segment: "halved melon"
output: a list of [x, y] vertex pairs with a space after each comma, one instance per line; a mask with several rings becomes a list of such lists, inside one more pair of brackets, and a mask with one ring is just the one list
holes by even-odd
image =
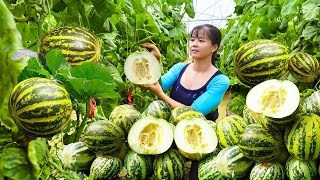
[[194, 118], [192, 119], [188, 119], [180, 121], [176, 126], [174, 133], [174, 140], [178, 148], [182, 155], [189, 159], [194, 160], [199, 160], [215, 150], [217, 146], [218, 142], [217, 136], [214, 130], [211, 126], [206, 120], [199, 118]]
[[296, 85], [292, 82], [287, 80], [283, 80], [271, 79], [273, 80], [268, 80], [260, 83], [252, 88], [248, 93], [246, 99], [246, 104], [249, 109], [256, 113], [260, 113], [265, 116], [275, 118], [281, 118], [286, 117], [290, 115], [295, 112], [299, 105], [300, 98], [300, 94], [298, 89]]
[[171, 125], [167, 121], [162, 119], [158, 119], [151, 116], [147, 116], [140, 119], [134, 123], [129, 132], [128, 137], [128, 144], [132, 150], [139, 154], [149, 154], [154, 155], [163, 153], [169, 149], [173, 141], [173, 129]]
[[156, 82], [160, 79], [161, 75], [161, 67], [159, 62], [154, 55], [147, 51], [141, 51], [139, 52], [135, 52], [130, 54], [127, 58], [124, 64], [124, 70], [125, 74], [129, 81], [135, 84], [140, 84], [145, 85], [152, 84]]

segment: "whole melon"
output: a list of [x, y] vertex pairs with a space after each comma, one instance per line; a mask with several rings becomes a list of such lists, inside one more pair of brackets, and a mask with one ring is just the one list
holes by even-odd
[[69, 95], [65, 88], [59, 84], [55, 81], [48, 79], [44, 78], [34, 77], [22, 81], [16, 85], [12, 91], [10, 96], [8, 105], [10, 114], [13, 120], [17, 123], [18, 127], [26, 133], [35, 136], [52, 136], [62, 131], [69, 121], [71, 115], [72, 109], [72, 103]]
[[236, 52], [233, 62], [233, 64], [236, 75], [241, 82], [249, 86], [252, 86], [269, 79], [283, 79], [288, 76], [289, 72], [288, 67], [290, 56], [287, 48], [283, 45], [275, 41], [262, 39], [263, 40], [255, 40], [247, 43], [240, 47]]
[[68, 62], [72, 66], [79, 65], [85, 62], [99, 61], [100, 57], [100, 41], [95, 34], [94, 34], [87, 29], [80, 27], [63, 26], [51, 30], [46, 33], [42, 38], [40, 44], [40, 50], [39, 54], [44, 64], [46, 62], [45, 55], [51, 50], [56, 49], [60, 50]]

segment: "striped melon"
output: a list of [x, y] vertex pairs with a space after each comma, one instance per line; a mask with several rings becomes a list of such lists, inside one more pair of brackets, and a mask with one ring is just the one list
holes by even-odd
[[285, 170], [283, 166], [283, 165], [278, 162], [274, 162], [276, 163], [257, 163], [252, 169], [250, 175], [250, 180], [284, 180], [285, 178]]
[[237, 115], [230, 115], [217, 122], [216, 131], [219, 142], [220, 147], [223, 148], [235, 145], [237, 145], [239, 141], [239, 137], [240, 135], [243, 131], [247, 124], [246, 124], [241, 116]]
[[98, 156], [93, 162], [90, 168], [90, 177], [91, 177], [95, 180], [115, 180], [117, 177], [122, 168], [122, 162], [119, 158], [110, 156]]
[[157, 155], [154, 160], [153, 163], [153, 173], [156, 178], [160, 180], [160, 179], [173, 180], [181, 180], [185, 175], [185, 165], [186, 161], [184, 157], [177, 150], [173, 149], [169, 149], [169, 150], [162, 154]]
[[[256, 113], [260, 113], [264, 116], [274, 118], [281, 124], [283, 120], [288, 121], [282, 118], [292, 115], [298, 108], [300, 100], [300, 93], [296, 85], [290, 81], [284, 80], [271, 79], [260, 83], [252, 88], [248, 93], [246, 99], [246, 104], [250, 110]], [[282, 123], [288, 123], [287, 121]]]
[[123, 145], [125, 138], [124, 134], [121, 128], [117, 125], [107, 120], [99, 120], [89, 124], [84, 134], [84, 140], [87, 145], [89, 149], [98, 154], [112, 154], [120, 150]]
[[40, 46], [40, 50], [39, 55], [45, 64], [45, 55], [51, 50], [56, 49], [60, 50], [70, 65], [74, 66], [75, 65], [79, 65], [83, 63], [83, 62], [87, 62], [98, 61], [100, 57], [100, 42], [98, 38], [94, 34], [90, 32], [86, 29], [82, 27], [72, 27], [65, 26], [56, 28], [49, 31], [42, 37]]
[[127, 173], [132, 180], [142, 180], [146, 179], [152, 175], [152, 161], [150, 156], [146, 155], [141, 155], [133, 151], [129, 151], [125, 157], [124, 162], [124, 168], [125, 168]]
[[284, 147], [283, 136], [282, 134], [276, 132], [270, 131], [264, 128], [259, 124], [250, 124], [245, 128], [243, 132], [240, 136], [239, 146], [241, 150], [241, 151], [246, 157], [255, 161], [262, 162], [269, 162], [275, 160], [278, 156]]
[[223, 176], [217, 168], [216, 163], [217, 163], [217, 159], [216, 155], [212, 155], [200, 161], [198, 169], [198, 176], [199, 180], [216, 180], [214, 179], [221, 180], [227, 180], [227, 178]]
[[218, 153], [216, 162], [216, 166], [219, 172], [224, 176], [231, 179], [236, 179], [244, 177], [250, 174], [250, 171], [253, 165], [254, 165], [254, 161], [251, 160], [245, 157], [241, 152], [239, 146], [235, 145], [237, 146], [231, 146], [223, 149]]
[[171, 110], [171, 119], [175, 119], [181, 114], [185, 112], [194, 111], [196, 111], [193, 107], [189, 106], [179, 106]]
[[310, 113], [311, 114], [300, 114], [295, 117], [296, 121], [293, 125], [292, 127], [286, 129], [285, 134], [285, 141], [288, 152], [296, 158], [298, 159], [305, 160], [314, 160], [320, 157], [320, 118], [318, 115]]
[[159, 62], [153, 54], [147, 51], [136, 51], [138, 52], [131, 53], [127, 58], [124, 64], [124, 70], [125, 74], [129, 81], [135, 84], [140, 84], [145, 85], [152, 84], [156, 82], [160, 79], [161, 75], [161, 66]]
[[72, 143], [65, 146], [61, 152], [60, 157], [62, 163], [64, 167], [68, 169], [79, 170], [89, 170], [92, 162], [93, 162], [96, 157], [94, 152], [93, 152], [86, 146], [85, 142], [74, 142], [76, 143]]
[[181, 112], [176, 118], [172, 119], [171, 118], [171, 122], [175, 125], [177, 125], [180, 121], [188, 119], [198, 118], [200, 119], [207, 120], [205, 116], [201, 113], [195, 110], [191, 110], [189, 111]]
[[249, 123], [253, 122], [257, 123], [261, 125], [265, 128], [271, 130], [283, 130], [287, 127], [291, 125], [294, 121], [294, 116], [295, 116], [297, 111], [294, 112], [290, 115], [286, 117], [280, 118], [276, 118], [268, 117], [264, 115], [261, 113], [256, 113], [251, 110], [248, 108], [244, 108], [244, 113], [243, 115], [246, 122]]
[[303, 53], [299, 52], [291, 57], [290, 59], [288, 68], [290, 73], [291, 73], [294, 78], [301, 82], [312, 82], [319, 76], [320, 72], [320, 64], [316, 57], [313, 56], [307, 53]]
[[277, 42], [270, 40], [256, 40], [247, 43], [242, 46], [237, 50], [233, 61], [233, 65], [236, 73], [236, 75], [241, 82], [249, 86], [259, 84], [259, 83], [269, 79], [281, 79], [285, 78], [289, 74], [288, 67], [290, 56], [287, 48], [283, 45]]
[[160, 119], [155, 118], [151, 116], [147, 116], [140, 119], [134, 123], [128, 134], [128, 143], [130, 148], [134, 151], [140, 154], [146, 154], [144, 155], [152, 154], [154, 155], [163, 153], [169, 149], [172, 144], [173, 140], [173, 128], [166, 120]]
[[145, 116], [151, 115], [152, 116], [156, 118], [163, 119], [167, 120], [168, 122], [170, 119], [171, 113], [171, 109], [172, 109], [170, 105], [161, 100], [156, 100], [152, 102], [148, 105], [148, 107], [143, 111], [142, 115]]
[[247, 125], [257, 123], [256, 120], [255, 113], [248, 108], [247, 105], [244, 105], [243, 111], [242, 115], [243, 113], [243, 119], [244, 121]]
[[56, 134], [62, 131], [65, 126], [68, 122], [70, 118], [72, 110], [72, 103], [68, 93], [65, 88], [56, 82], [48, 79], [35, 77], [36, 78], [30, 78], [20, 82], [13, 89], [9, 98], [9, 108], [10, 114], [17, 124], [19, 128], [28, 134], [38, 136], [51, 136]]
[[293, 156], [289, 156], [289, 157], [285, 165], [285, 169], [287, 177], [291, 180], [299, 180], [303, 179], [310, 180], [316, 180], [317, 174], [317, 165], [316, 161], [310, 160], [300, 160], [296, 158]]
[[110, 121], [118, 125], [123, 131], [125, 135], [126, 136], [134, 123], [140, 118], [141, 114], [139, 111], [134, 108], [134, 106], [125, 104], [124, 105], [120, 105], [114, 108], [110, 114], [109, 118], [109, 122]]
[[214, 130], [207, 121], [199, 118], [189, 119], [183, 120], [178, 123], [175, 128], [174, 135], [174, 139], [175, 143], [182, 155], [189, 159], [194, 160], [199, 160], [207, 156], [215, 150], [217, 146], [218, 142], [217, 136]]
[[320, 115], [320, 90], [319, 90], [312, 92], [312, 94], [308, 96], [301, 100], [299, 108], [299, 112], [304, 113], [313, 113], [319, 115]]

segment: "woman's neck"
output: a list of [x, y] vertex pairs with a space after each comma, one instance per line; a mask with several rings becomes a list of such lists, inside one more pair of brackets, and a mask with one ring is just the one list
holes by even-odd
[[192, 65], [192, 70], [198, 72], [205, 72], [213, 68], [216, 68], [212, 65], [211, 60], [211, 59], [209, 60], [194, 60], [194, 63]]

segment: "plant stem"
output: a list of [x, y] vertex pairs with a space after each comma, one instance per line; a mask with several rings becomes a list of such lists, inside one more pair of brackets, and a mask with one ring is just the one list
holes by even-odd
[[81, 126], [77, 126], [77, 131], [75, 139], [75, 142], [79, 141], [80, 138], [84, 128], [87, 123], [88, 120], [90, 116], [90, 100], [92, 98], [89, 98], [89, 99], [86, 103], [86, 114], [83, 119], [80, 125]]

